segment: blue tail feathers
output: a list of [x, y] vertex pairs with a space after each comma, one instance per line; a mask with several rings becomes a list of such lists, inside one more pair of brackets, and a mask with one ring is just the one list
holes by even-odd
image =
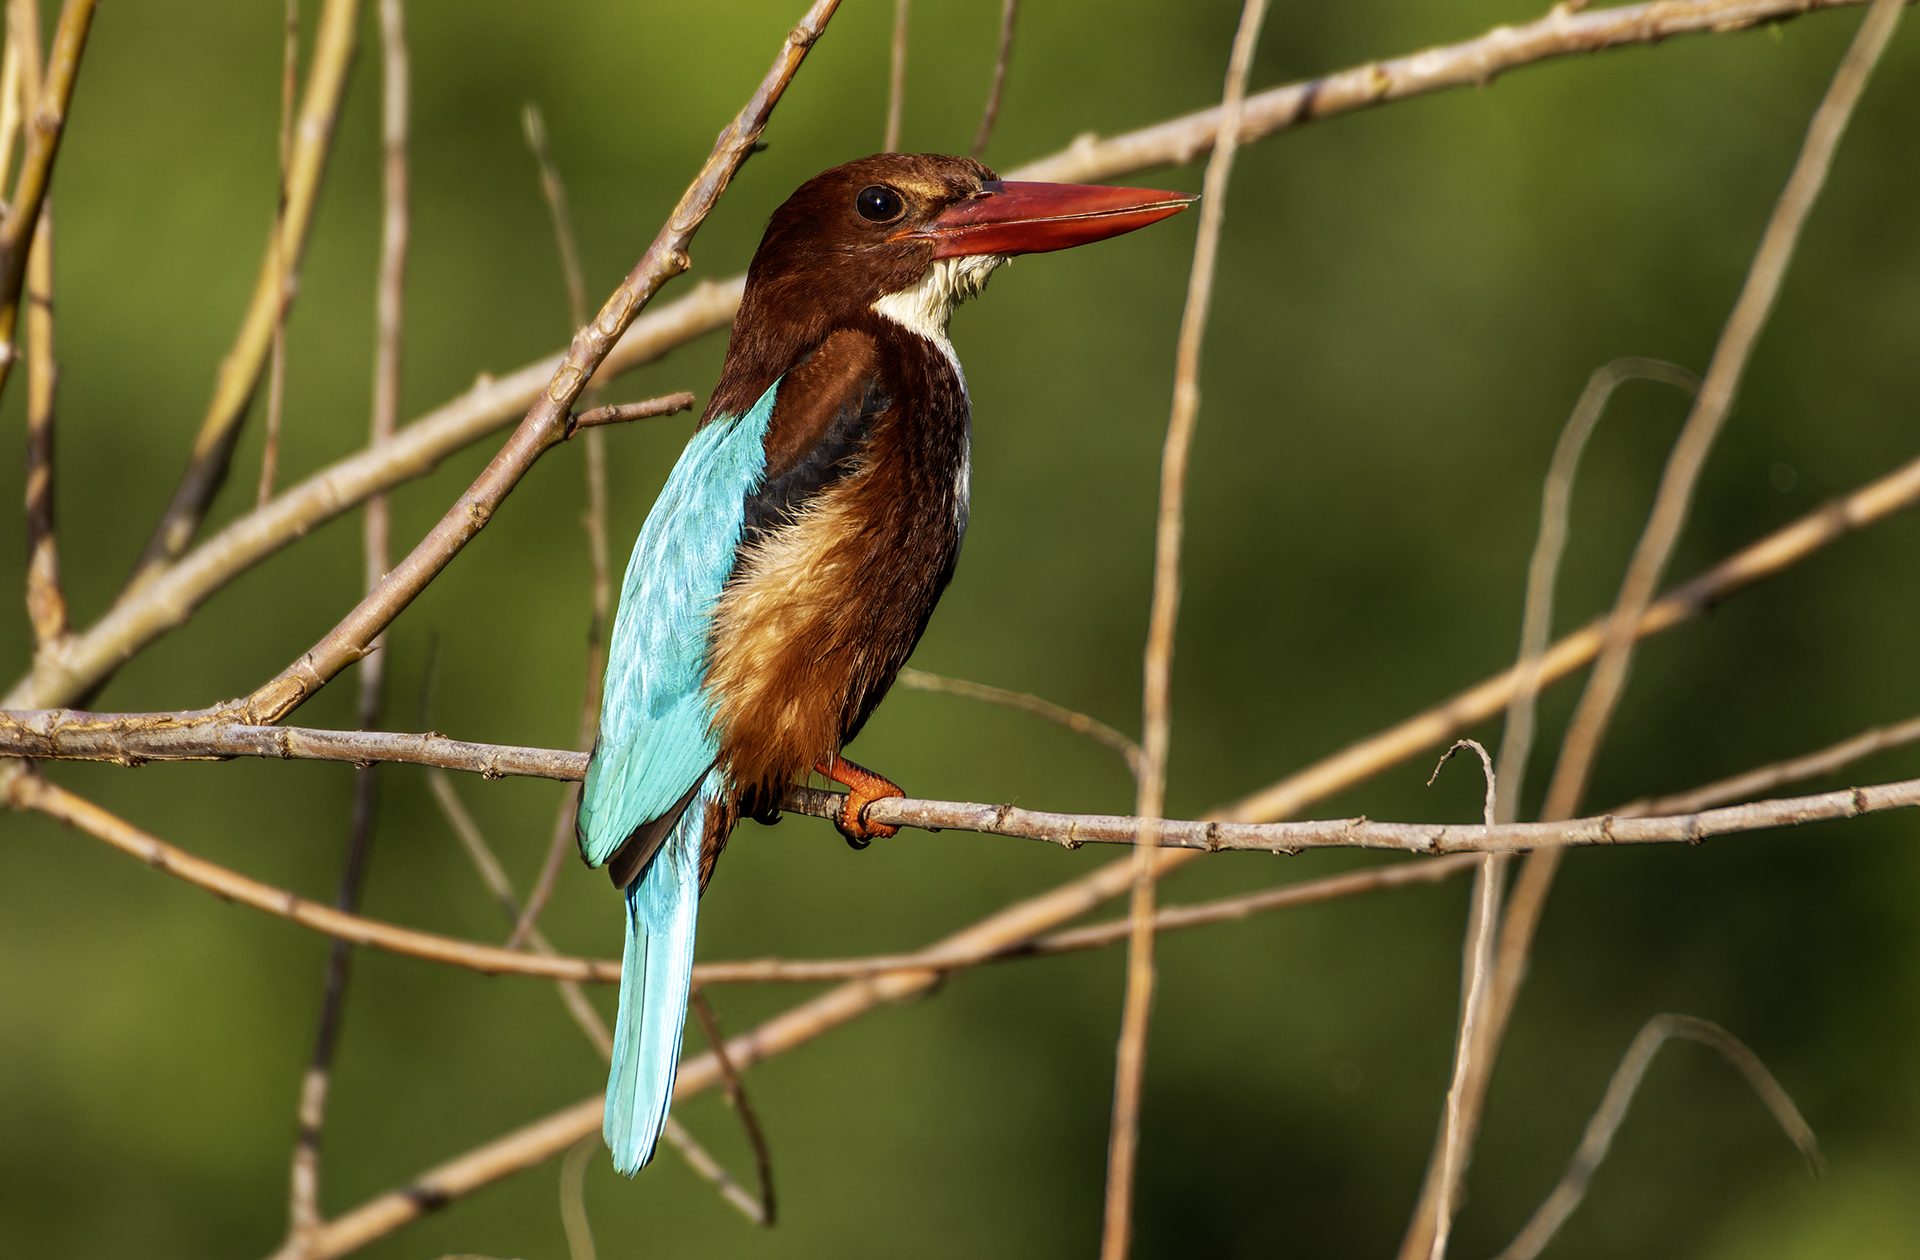
[[602, 1130], [619, 1172], [630, 1177], [650, 1160], [670, 1108], [688, 1001], [699, 896], [699, 864], [707, 820], [721, 789], [721, 773], [709, 771], [699, 793], [646, 869], [626, 890], [627, 927], [617, 1019]]

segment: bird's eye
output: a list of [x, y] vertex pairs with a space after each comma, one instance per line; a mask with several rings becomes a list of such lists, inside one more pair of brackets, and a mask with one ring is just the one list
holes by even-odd
[[903, 200], [897, 192], [887, 186], [875, 185], [866, 188], [859, 193], [856, 199], [856, 209], [863, 218], [873, 223], [885, 223], [898, 218], [904, 213], [905, 208]]

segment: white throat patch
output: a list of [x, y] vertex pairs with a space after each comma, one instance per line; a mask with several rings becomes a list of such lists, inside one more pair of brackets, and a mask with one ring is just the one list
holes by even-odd
[[[965, 374], [947, 332], [953, 307], [981, 291], [991, 274], [1007, 258], [997, 255], [974, 255], [935, 260], [915, 286], [880, 297], [871, 307], [877, 314], [927, 339], [951, 364], [970, 409]], [[964, 538], [970, 514], [971, 423], [969, 414], [962, 440], [962, 452], [954, 489], [954, 516], [960, 535]]]
[[920, 280], [908, 288], [882, 296], [871, 307], [876, 313], [930, 341], [952, 364], [965, 391], [965, 377], [947, 332], [953, 307], [982, 291], [993, 270], [1007, 259], [998, 255], [974, 255], [935, 260]]

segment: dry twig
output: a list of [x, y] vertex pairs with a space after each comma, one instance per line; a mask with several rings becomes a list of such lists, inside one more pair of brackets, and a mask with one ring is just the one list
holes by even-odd
[[1496, 767], [1500, 798], [1496, 814], [1498, 821], [1516, 821], [1533, 739], [1541, 661], [1550, 643], [1558, 568], [1565, 551], [1575, 476], [1588, 441], [1614, 391], [1628, 380], [1657, 380], [1693, 393], [1698, 391], [1699, 379], [1677, 366], [1652, 359], [1623, 356], [1595, 370], [1580, 395], [1556, 445], [1543, 488], [1540, 524], [1527, 575], [1520, 647], [1515, 669], [1516, 683], [1508, 705]]
[[[1575, 814], [1584, 796], [1599, 748], [1624, 689], [1634, 644], [1687, 516], [1698, 477], [1731, 406], [1752, 351], [1772, 309], [1800, 233], [1824, 185], [1833, 156], [1854, 107], [1899, 18], [1902, 0], [1874, 0], [1813, 118], [1789, 179], [1779, 198], [1704, 377], [1691, 412], [1669, 457], [1653, 506], [1604, 629], [1593, 670], [1564, 740], [1542, 811], [1542, 818], [1552, 822]], [[1534, 936], [1561, 859], [1557, 848], [1535, 854], [1523, 867], [1503, 922], [1490, 1006], [1468, 1093], [1469, 1142], [1477, 1128], [1491, 1073], [1517, 998]], [[1420, 1255], [1435, 1217], [1449, 1207], [1424, 1194], [1401, 1253], [1403, 1258]]]
[[[66, 0], [57, 26], [40, 85], [31, 110], [23, 110], [26, 139], [18, 179], [0, 221], [0, 390], [4, 390], [17, 350], [19, 300], [28, 269], [32, 241], [39, 226], [80, 63], [95, 9], [95, 0]], [[22, 89], [26, 87], [30, 72], [24, 48], [18, 63]], [[31, 57], [37, 66], [37, 41]]]
[[890, 48], [889, 94], [882, 152], [897, 152], [899, 147], [904, 104], [908, 42], [908, 23], [910, 0], [895, 0], [895, 18]]
[[280, 295], [273, 322], [268, 379], [268, 397], [262, 459], [256, 495], [256, 509], [270, 501], [277, 471], [283, 419], [286, 355], [286, 316], [295, 287], [283, 240], [289, 197], [289, 176], [293, 147], [293, 121], [296, 102], [299, 22], [298, 0], [286, 0], [280, 123], [278, 142], [278, 182], [275, 216], [270, 235], [270, 256]]
[[1205, 173], [1195, 249], [1177, 343], [1171, 414], [1163, 448], [1155, 537], [1151, 604], [1143, 670], [1142, 739], [1137, 771], [1135, 814], [1141, 821], [1134, 861], [1129, 952], [1116, 1061], [1100, 1254], [1103, 1260], [1124, 1260], [1130, 1251], [1141, 1103], [1155, 975], [1153, 960], [1157, 864], [1154, 859], [1164, 806], [1170, 739], [1173, 661], [1179, 604], [1188, 466], [1200, 405], [1199, 376], [1226, 199], [1236, 151], [1239, 116], [1268, 0], [1244, 0], [1225, 76], [1218, 137]]
[[1534, 1260], [1582, 1200], [1591, 1177], [1605, 1159], [1611, 1143], [1653, 1058], [1668, 1039], [1676, 1037], [1698, 1042], [1716, 1050], [1744, 1076], [1806, 1160], [1814, 1176], [1825, 1170], [1817, 1139], [1786, 1092], [1750, 1048], [1715, 1023], [1685, 1015], [1661, 1014], [1649, 1021], [1634, 1039], [1609, 1083], [1602, 1101], [1591, 1120], [1563, 1178], [1520, 1232], [1495, 1260]]
[[[1472, 1067], [1476, 1030], [1484, 1009], [1504, 870], [1503, 855], [1487, 854], [1480, 862], [1472, 892], [1467, 936], [1463, 948], [1463, 975], [1461, 1012], [1456, 1040], [1454, 1073], [1447, 1094], [1440, 1141], [1440, 1210], [1431, 1249], [1432, 1260], [1442, 1260], [1446, 1251], [1456, 1187], [1463, 1176], [1467, 1147], [1462, 1111], [1464, 1089]], [[1471, 748], [1479, 757], [1485, 776], [1483, 823], [1491, 829], [1496, 823], [1499, 788], [1492, 758], [1480, 742], [1466, 738], [1455, 742], [1441, 757], [1427, 783], [1431, 786], [1448, 760], [1462, 748]]]
[[[26, 603], [38, 654], [54, 649], [70, 634], [68, 610], [62, 589], [55, 524], [55, 406], [58, 384], [58, 363], [55, 344], [52, 199], [44, 199], [29, 251], [26, 281], [27, 301], [28, 381], [25, 485], [27, 554]], [[0, 122], [0, 167], [9, 159], [20, 121], [40, 98], [42, 83], [38, 5], [31, 0], [10, 0], [7, 12], [9, 81], [1, 88], [12, 117]]]
[[977, 160], [982, 159], [998, 118], [1010, 59], [1017, 18], [1019, 0], [1003, 0], [1003, 13], [993, 76], [987, 101], [980, 125], [970, 151], [972, 157]]
[[226, 477], [243, 420], [271, 352], [275, 329], [291, 299], [307, 242], [355, 50], [359, 19], [359, 0], [325, 0], [319, 20], [285, 181], [284, 213], [278, 215], [252, 296], [233, 347], [220, 366], [212, 399], [194, 443], [187, 467], [127, 584], [130, 592], [153, 580], [186, 551]]
[[[401, 364], [404, 285], [409, 234], [408, 152], [409, 65], [402, 0], [379, 0], [382, 41], [383, 232], [376, 296], [376, 339], [369, 444], [375, 450], [393, 438], [397, 420]], [[351, 966], [351, 944], [335, 937], [330, 952], [314, 1047], [300, 1095], [298, 1135], [292, 1162], [288, 1243], [297, 1245], [319, 1227], [323, 1218], [319, 1201], [320, 1147]], [[335, 904], [350, 915], [359, 908], [377, 810], [377, 763], [356, 764], [348, 843]], [[384, 576], [390, 557], [390, 516], [385, 495], [368, 498], [363, 521], [363, 590], [372, 591]], [[361, 662], [357, 701], [359, 729], [369, 732], [378, 726], [384, 691], [384, 639], [375, 639], [374, 652]], [[291, 116], [292, 60], [298, 13], [290, 1], [288, 52], [283, 121]], [[284, 366], [284, 302], [275, 329], [274, 364], [275, 386]], [[261, 503], [267, 502], [272, 471], [272, 446], [262, 474]], [[290, 142], [283, 130], [283, 210], [285, 165]]]
[[757, 1181], [760, 1193], [755, 1212], [749, 1214], [761, 1227], [770, 1228], [776, 1223], [776, 1201], [773, 1187], [770, 1150], [753, 1108], [747, 1098], [737, 1070], [727, 1053], [725, 1040], [716, 1015], [703, 992], [697, 987], [690, 991], [689, 1002], [708, 1039], [722, 1078], [722, 1088], [727, 1105], [738, 1114], [754, 1154]]
[[371, 642], [481, 530], [538, 456], [561, 439], [573, 404], [621, 335], [662, 284], [691, 267], [687, 246], [762, 133], [775, 105], [840, 1], [817, 0], [789, 35], [773, 67], [746, 106], [717, 140], [712, 153], [645, 254], [603, 307], [594, 322], [577, 332], [561, 367], [494, 460], [435, 527], [371, 594], [313, 647], [237, 706], [237, 713], [253, 723], [276, 722], [313, 695], [347, 665], [365, 656]]
[[1027, 713], [1088, 737], [1120, 754], [1132, 775], [1139, 775], [1140, 746], [1119, 731], [1085, 714], [1065, 708], [1037, 696], [906, 667], [900, 670], [896, 680], [898, 685], [911, 689], [972, 699]]

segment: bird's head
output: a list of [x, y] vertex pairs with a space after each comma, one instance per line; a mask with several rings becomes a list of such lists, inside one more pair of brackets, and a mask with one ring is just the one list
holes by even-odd
[[952, 307], [980, 290], [993, 270], [1010, 256], [1062, 249], [1122, 234], [1177, 213], [1195, 199], [1180, 193], [1104, 186], [1001, 181], [989, 167], [968, 158], [934, 155], [882, 154], [836, 166], [807, 181], [774, 212], [748, 272], [747, 288], [730, 350], [728, 393], [762, 390], [800, 354], [836, 329], [879, 315], [942, 342]]

